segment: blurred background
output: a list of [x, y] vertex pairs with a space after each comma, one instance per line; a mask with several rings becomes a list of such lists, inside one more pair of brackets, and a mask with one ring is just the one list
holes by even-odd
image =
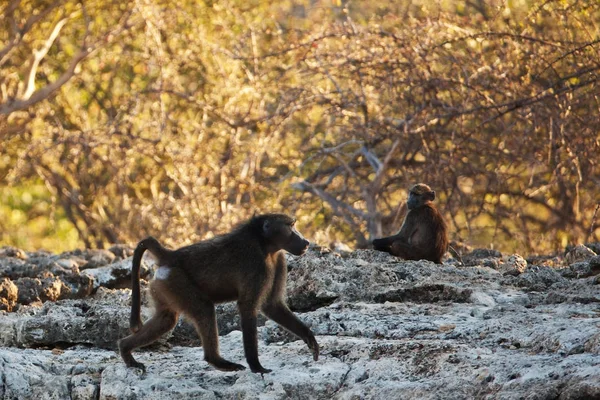
[[451, 239], [472, 245], [528, 254], [559, 251], [569, 244], [600, 240], [600, 14], [598, 0], [398, 0], [352, 1], [337, 0], [239, 1], [8, 0], [0, 4], [0, 244], [56, 252], [85, 247], [102, 248], [114, 243], [134, 243], [149, 233], [171, 246], [179, 246], [223, 232], [257, 212], [285, 212], [297, 216], [299, 230], [318, 244], [344, 243], [353, 248], [364, 248], [372, 238], [397, 232], [404, 216], [407, 187], [420, 181], [429, 184], [438, 194], [437, 204], [448, 221]]

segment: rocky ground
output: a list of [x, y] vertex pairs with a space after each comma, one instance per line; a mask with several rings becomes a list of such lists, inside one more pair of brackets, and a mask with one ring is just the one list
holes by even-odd
[[[0, 250], [0, 399], [228, 399], [232, 398], [293, 399], [466, 399], [600, 399], [600, 255], [600, 243], [573, 248], [565, 257], [539, 257], [526, 260], [517, 255], [504, 255], [492, 250], [475, 250], [458, 259], [450, 258], [442, 265], [401, 260], [386, 254], [368, 250], [339, 254], [317, 246], [301, 257], [289, 257], [288, 297], [290, 306], [312, 328], [321, 347], [321, 357], [315, 363], [305, 344], [268, 321], [261, 320], [259, 350], [262, 364], [274, 371], [263, 376], [246, 371], [226, 373], [217, 371], [203, 361], [203, 351], [190, 324], [181, 320], [173, 332], [158, 343], [137, 353], [138, 360], [148, 365], [146, 374], [125, 367], [115, 351], [116, 340], [128, 334], [130, 248], [120, 245], [107, 250], [76, 251], [57, 255], [43, 252], [28, 253], [11, 247]], [[245, 364], [235, 305], [219, 306], [218, 313], [222, 354], [228, 359]], [[148, 279], [154, 267], [151, 259], [145, 259], [142, 275]], [[147, 318], [151, 310], [147, 307], [143, 310]]]

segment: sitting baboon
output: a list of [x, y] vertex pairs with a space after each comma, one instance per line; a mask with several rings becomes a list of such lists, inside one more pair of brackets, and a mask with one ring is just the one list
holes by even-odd
[[407, 204], [408, 211], [400, 231], [395, 235], [374, 240], [373, 245], [376, 250], [384, 251], [408, 260], [429, 260], [439, 264], [448, 247], [447, 229], [445, 221], [432, 202], [435, 198], [435, 192], [428, 185], [420, 183], [415, 185], [410, 189]]
[[[218, 369], [226, 371], [241, 370], [245, 367], [222, 358], [219, 352], [218, 333], [214, 304], [236, 300], [241, 317], [244, 351], [249, 367], [253, 372], [266, 373], [271, 371], [260, 364], [258, 356], [257, 317], [259, 310], [272, 320], [301, 338], [312, 351], [314, 360], [318, 359], [319, 347], [311, 330], [290, 311], [285, 302], [287, 267], [283, 249], [295, 255], [302, 255], [310, 243], [294, 228], [295, 220], [284, 214], [267, 214], [254, 217], [229, 233], [175, 250], [168, 250], [152, 237], [140, 241], [134, 253], [132, 265], [132, 304], [130, 324], [133, 334], [119, 341], [120, 353], [127, 366], [145, 370], [144, 365], [136, 361], [131, 354], [132, 350], [149, 344], [174, 327], [181, 312], [191, 319], [201, 339], [206, 361]], [[155, 304], [155, 315], [143, 325], [140, 314], [140, 264], [144, 250], [149, 250], [158, 260], [158, 268], [150, 285], [150, 292]]]

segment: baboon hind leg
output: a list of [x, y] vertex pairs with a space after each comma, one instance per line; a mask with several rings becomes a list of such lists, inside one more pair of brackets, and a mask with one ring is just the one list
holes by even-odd
[[148, 345], [154, 342], [164, 334], [173, 328], [177, 321], [178, 313], [165, 308], [157, 309], [153, 317], [149, 320], [135, 333], [123, 339], [118, 342], [119, 351], [125, 363], [129, 367], [139, 368], [145, 372], [145, 366], [141, 363], [135, 360], [131, 353], [134, 349]]
[[204, 357], [206, 361], [217, 369], [224, 371], [236, 371], [245, 370], [244, 366], [227, 360], [221, 357], [219, 349], [218, 330], [214, 304], [207, 300], [201, 300], [195, 299], [195, 302], [188, 305], [188, 310], [184, 313], [192, 320], [197, 332], [201, 339], [204, 352]]
[[429, 259], [426, 253], [421, 249], [409, 244], [402, 241], [396, 241], [392, 243], [390, 249], [390, 253], [396, 256], [401, 257], [406, 260], [414, 260]]

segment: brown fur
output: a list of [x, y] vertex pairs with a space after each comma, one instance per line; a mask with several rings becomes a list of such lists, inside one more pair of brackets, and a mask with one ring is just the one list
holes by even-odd
[[[248, 364], [253, 372], [265, 373], [272, 371], [262, 367], [258, 359], [256, 318], [259, 310], [275, 322], [303, 339], [312, 351], [314, 360], [318, 360], [319, 348], [312, 332], [290, 311], [285, 302], [287, 267], [283, 249], [295, 255], [302, 255], [310, 243], [293, 227], [295, 220], [283, 214], [266, 214], [253, 218], [230, 233], [172, 251], [165, 248], [152, 236], [139, 242], [134, 254], [132, 266], [132, 307], [130, 323], [133, 334], [119, 341], [120, 354], [127, 366], [145, 369], [143, 364], [136, 361], [130, 353], [136, 348], [150, 344], [174, 327], [181, 312], [192, 320], [202, 341], [206, 361], [218, 369], [226, 371], [243, 370], [244, 366], [225, 360], [220, 356], [214, 303], [237, 301], [241, 319], [244, 349]], [[142, 255], [146, 249], [156, 256], [164, 274], [150, 282], [150, 292], [155, 304], [155, 315], [143, 325], [140, 316], [140, 296], [139, 271]]]
[[376, 250], [385, 251], [408, 260], [416, 260], [425, 259], [441, 264], [441, 260], [448, 248], [447, 226], [443, 218], [432, 202], [435, 198], [435, 193], [427, 184], [416, 184], [409, 191], [409, 198], [407, 204], [409, 210], [400, 230], [396, 235], [374, 240], [373, 245]]

